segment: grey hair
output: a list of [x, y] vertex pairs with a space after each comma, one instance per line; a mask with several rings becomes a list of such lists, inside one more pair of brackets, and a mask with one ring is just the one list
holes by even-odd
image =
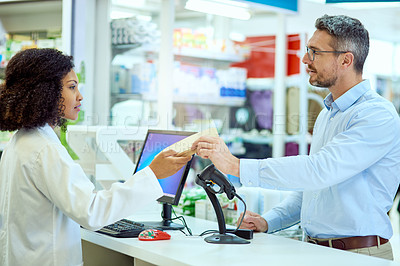
[[354, 56], [354, 68], [357, 73], [363, 73], [363, 67], [369, 51], [369, 34], [361, 22], [357, 19], [342, 15], [332, 16], [324, 15], [316, 20], [315, 27], [319, 30], [323, 30], [329, 33], [333, 37], [333, 41], [331, 44], [332, 48], [338, 51], [342, 51], [351, 52]]

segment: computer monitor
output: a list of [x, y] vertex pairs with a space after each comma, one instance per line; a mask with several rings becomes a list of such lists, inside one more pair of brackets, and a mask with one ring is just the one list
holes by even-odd
[[[165, 230], [178, 229], [182, 229], [183, 225], [172, 223], [171, 220], [171, 212], [172, 208], [171, 205], [178, 205], [181, 194], [185, 184], [192, 159], [186, 165], [181, 168], [178, 172], [173, 175], [163, 179], [158, 180], [162, 188], [164, 195], [156, 201], [163, 203], [162, 220], [161, 222], [142, 222], [147, 226], [164, 229]], [[135, 170], [135, 173], [150, 165], [156, 155], [169, 146], [195, 133], [195, 132], [174, 131], [166, 130], [148, 130]]]

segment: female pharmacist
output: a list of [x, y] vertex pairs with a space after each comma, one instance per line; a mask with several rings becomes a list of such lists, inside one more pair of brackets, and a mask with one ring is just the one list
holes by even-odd
[[140, 208], [162, 196], [162, 190], [156, 178], [164, 178], [174, 173], [189, 161], [190, 157], [176, 157], [172, 151], [159, 154], [148, 167], [128, 178], [126, 182], [114, 184], [110, 189], [95, 192], [93, 184], [88, 180], [81, 167], [73, 161], [57, 137], [53, 129], [64, 124], [67, 119], [76, 120], [81, 106], [82, 96], [78, 89], [78, 79], [73, 69], [72, 57], [65, 55], [55, 49], [30, 49], [18, 53], [10, 60], [6, 70], [5, 82], [0, 86], [0, 130], [17, 131], [4, 149], [0, 164], [0, 265], [82, 265], [80, 226], [95, 230], [132, 214]]

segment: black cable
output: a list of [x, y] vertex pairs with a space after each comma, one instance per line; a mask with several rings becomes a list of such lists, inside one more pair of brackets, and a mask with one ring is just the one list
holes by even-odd
[[179, 231], [183, 233], [185, 236], [190, 236], [183, 230], [185, 229], [179, 229]]
[[[172, 211], [175, 216], [175, 218], [172, 218], [169, 220], [174, 221], [172, 220], [177, 220], [181, 221], [184, 226], [188, 232], [189, 235], [192, 236], [192, 232], [190, 228], [188, 226], [184, 217], [182, 216], [177, 216], [177, 215], [173, 207], [172, 206]], [[183, 230], [179, 230], [182, 232], [186, 235], [187, 235]]]
[[220, 232], [217, 230], [207, 230], [205, 231], [200, 234], [199, 235], [199, 236], [203, 236], [209, 234], [216, 233]]
[[242, 223], [247, 209], [245, 201], [237, 194], [234, 191], [233, 193], [244, 205], [244, 211], [241, 219], [240, 222], [235, 230], [235, 232], [239, 229]]

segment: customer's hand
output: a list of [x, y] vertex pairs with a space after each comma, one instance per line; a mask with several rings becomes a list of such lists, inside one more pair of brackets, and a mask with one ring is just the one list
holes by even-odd
[[224, 141], [221, 138], [217, 137], [203, 136], [194, 142], [191, 148], [192, 150], [196, 150], [197, 155], [205, 159], [210, 159], [213, 163], [217, 169], [226, 174], [233, 175], [239, 177], [240, 173], [240, 163], [239, 159], [232, 155]]
[[170, 176], [174, 174], [186, 164], [192, 157], [193, 156], [176, 156], [177, 154], [178, 153], [172, 150], [169, 150], [164, 152], [160, 152], [153, 160], [149, 166], [159, 180]]
[[243, 221], [240, 227], [242, 229], [248, 229], [261, 232], [266, 232], [268, 229], [268, 224], [266, 220], [260, 215], [256, 213], [250, 211], [246, 211], [245, 216], [244, 213], [241, 213], [237, 223], [238, 226], [244, 214], [244, 216]]

